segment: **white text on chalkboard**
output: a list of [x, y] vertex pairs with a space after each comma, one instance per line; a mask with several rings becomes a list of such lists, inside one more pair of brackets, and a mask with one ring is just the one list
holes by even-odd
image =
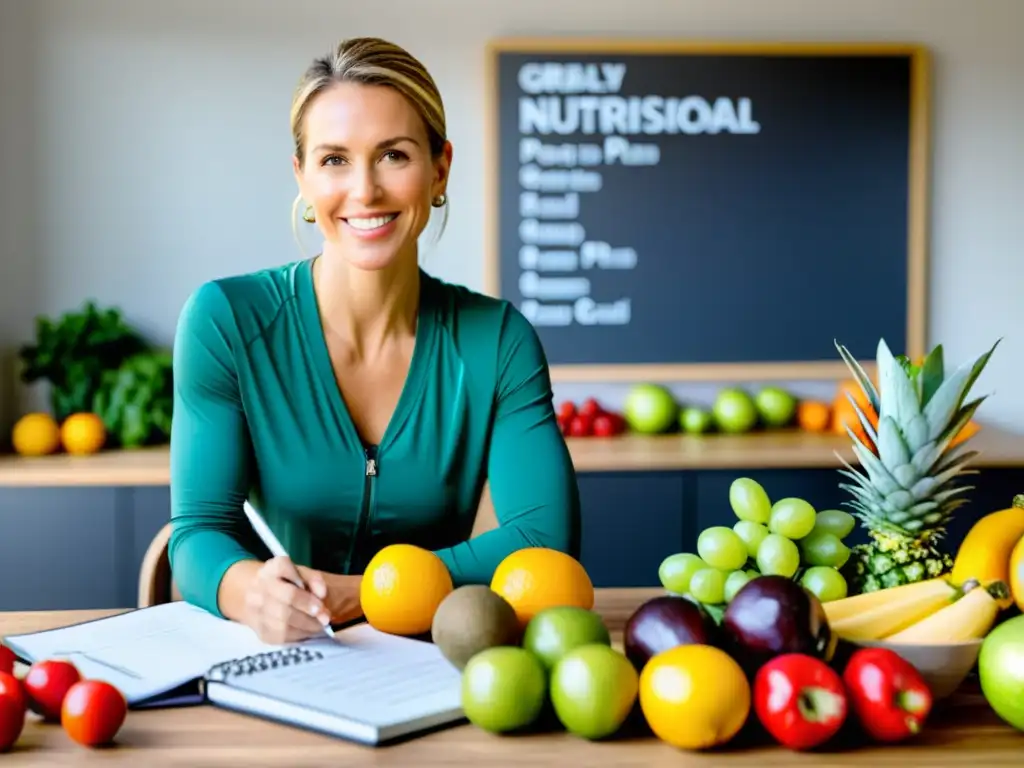
[[627, 71], [626, 64], [612, 62], [592, 63], [531, 62], [523, 65], [518, 72], [518, 84], [525, 95], [519, 99], [519, 130], [521, 134], [564, 135], [574, 134], [629, 135], [686, 134], [755, 134], [760, 132], [760, 123], [754, 118], [752, 100], [745, 97], [712, 96], [697, 94], [656, 95], [620, 95]]
[[548, 93], [614, 93], [620, 90], [626, 71], [626, 65], [621, 63], [604, 62], [599, 64], [591, 63], [578, 63], [543, 62], [525, 64], [519, 71], [518, 80], [520, 87], [524, 92], [533, 94]]
[[561, 97], [555, 96], [521, 97], [519, 104], [519, 129], [522, 134], [620, 134], [624, 135], [691, 134], [758, 134], [762, 126], [753, 118], [753, 103], [747, 98], [718, 97], [710, 101], [702, 96], [670, 97], [646, 95], [642, 96], [607, 96]]

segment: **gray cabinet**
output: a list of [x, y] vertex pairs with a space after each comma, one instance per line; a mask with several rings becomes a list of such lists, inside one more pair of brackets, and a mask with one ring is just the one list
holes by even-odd
[[661, 472], [621, 472], [617, 473], [584, 473], [579, 476], [583, 523], [581, 560], [596, 587], [634, 587], [658, 585], [658, 568], [662, 560], [695, 540], [694, 522], [697, 510], [688, 507], [687, 499], [692, 498], [696, 477], [683, 473]]
[[169, 490], [165, 487], [89, 487], [17, 488], [0, 488], [0, 611], [29, 610], [56, 610], [131, 607], [137, 604], [138, 575], [145, 550], [160, 527], [169, 520]]
[[[169, 489], [165, 486], [141, 487], [0, 487], [0, 611], [82, 609], [136, 606], [141, 559], [154, 536], [169, 519]], [[734, 478], [746, 474], [762, 483], [773, 500], [787, 496], [802, 496], [818, 508], [837, 507], [848, 497], [837, 485], [841, 478], [834, 469], [733, 469], [696, 471], [584, 472], [579, 477], [583, 516], [581, 559], [596, 587], [658, 586], [657, 568], [666, 556], [681, 551], [695, 551], [698, 532], [714, 524], [731, 525], [736, 521], [728, 502], [728, 488]], [[975, 486], [968, 505], [959, 510], [947, 533], [946, 547], [954, 553], [972, 523], [986, 513], [1007, 507], [1016, 493], [1024, 493], [1024, 472], [1019, 468], [982, 468], [968, 480]], [[864, 540], [859, 528], [850, 542]]]

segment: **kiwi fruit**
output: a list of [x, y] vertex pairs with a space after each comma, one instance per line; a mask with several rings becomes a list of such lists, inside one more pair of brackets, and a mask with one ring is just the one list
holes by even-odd
[[452, 591], [438, 606], [432, 622], [431, 639], [448, 661], [460, 670], [464, 669], [469, 660], [477, 653], [488, 648], [505, 645], [518, 645], [521, 637], [521, 630], [515, 611], [508, 601], [485, 585], [464, 585]]

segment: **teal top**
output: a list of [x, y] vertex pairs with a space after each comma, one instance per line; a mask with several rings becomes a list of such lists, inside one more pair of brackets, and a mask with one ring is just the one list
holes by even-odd
[[[517, 548], [545, 546], [580, 556], [580, 510], [575, 471], [555, 416], [547, 361], [534, 328], [511, 304], [421, 273], [419, 313], [410, 369], [396, 409], [379, 445], [363, 445], [337, 386], [322, 329], [312, 278], [312, 259], [206, 282], [189, 296], [180, 315], [174, 343], [174, 398], [170, 466], [172, 532], [168, 554], [176, 585], [185, 599], [219, 616], [218, 587], [225, 570], [238, 560], [269, 557], [244, 515], [242, 504], [246, 498], [259, 510], [295, 562], [332, 573], [360, 574], [376, 551], [391, 543], [412, 543], [437, 552], [457, 584], [488, 583], [497, 564]], [[484, 483], [489, 480], [498, 527], [469, 540]]]

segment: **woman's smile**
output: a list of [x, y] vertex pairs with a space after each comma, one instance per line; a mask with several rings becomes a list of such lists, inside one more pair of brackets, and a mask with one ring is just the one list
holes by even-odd
[[394, 232], [399, 213], [389, 213], [379, 215], [342, 218], [349, 231], [356, 237], [363, 240], [374, 240], [386, 237]]

